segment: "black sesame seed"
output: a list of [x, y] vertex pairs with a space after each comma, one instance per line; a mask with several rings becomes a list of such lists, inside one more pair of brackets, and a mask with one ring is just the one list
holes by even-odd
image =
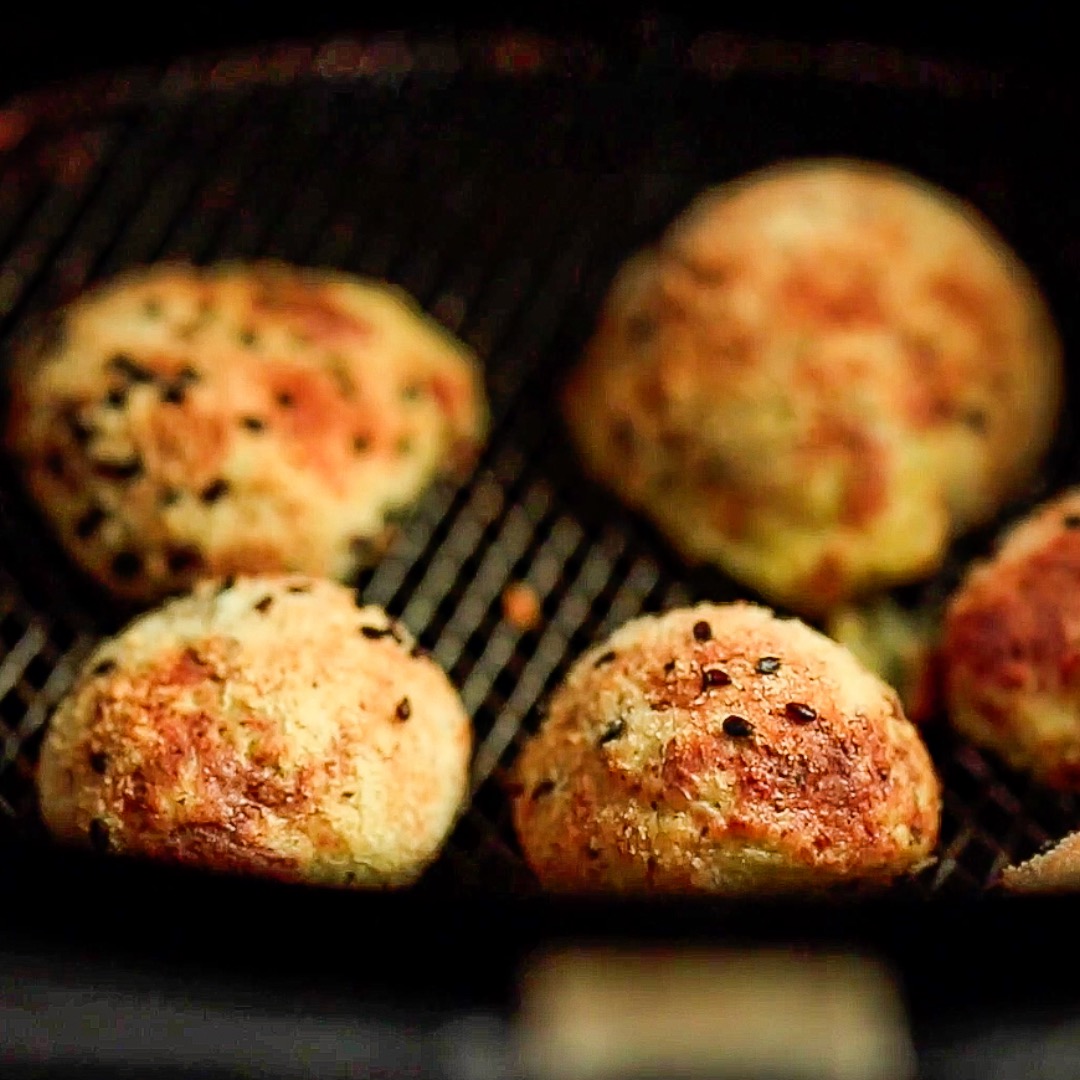
[[635, 439], [633, 426], [629, 420], [624, 418], [616, 421], [612, 426], [611, 434], [614, 445], [621, 453], [628, 453], [633, 450]]
[[422, 392], [421, 387], [417, 384], [407, 384], [402, 391], [402, 398], [406, 401], [415, 401], [419, 399]]
[[242, 427], [247, 430], [253, 432], [259, 432], [263, 431], [266, 425], [262, 419], [254, 416], [247, 416], [242, 418], [240, 422]]
[[107, 827], [101, 819], [95, 818], [91, 820], [89, 827], [89, 838], [92, 846], [99, 852], [104, 852], [108, 850], [109, 842], [109, 836]]
[[91, 769], [97, 774], [102, 775], [106, 772], [108, 760], [107, 756], [103, 751], [91, 752], [89, 759]]
[[143, 563], [141, 558], [137, 553], [130, 551], [121, 551], [113, 559], [111, 565], [113, 575], [122, 580], [129, 580], [135, 577], [141, 572]]
[[178, 382], [182, 384], [193, 384], [199, 382], [201, 378], [200, 373], [194, 368], [190, 366], [184, 366], [178, 374]]
[[704, 691], [713, 688], [719, 688], [727, 686], [731, 684], [731, 678], [726, 672], [718, 668], [709, 668], [702, 671], [702, 690]]
[[258, 601], [254, 606], [255, 610], [261, 613], [265, 613], [269, 610], [273, 603], [273, 596], [267, 595]]
[[44, 464], [47, 471], [52, 475], [56, 477], [62, 476], [64, 469], [64, 461], [62, 453], [54, 450], [48, 453], [44, 459]]
[[234, 575], [227, 575], [222, 581], [218, 589], [218, 593], [219, 595], [233, 588], [236, 582], [236, 579]]
[[620, 719], [613, 722], [600, 737], [598, 741], [598, 745], [602, 746], [620, 737], [625, 732], [625, 721]]
[[596, 860], [600, 858], [600, 851], [595, 849], [591, 846], [586, 848], [585, 853], [586, 857], [590, 860]]
[[672, 659], [663, 664], [663, 670], [666, 674], [670, 674], [674, 672], [676, 665], [676, 661]]
[[358, 454], [366, 452], [370, 446], [370, 440], [367, 436], [361, 435], [356, 435], [353, 440], [353, 449]]
[[411, 704], [407, 696], [398, 703], [395, 712], [396, 719], [402, 722], [408, 720], [411, 715]]
[[644, 313], [636, 313], [627, 318], [626, 327], [628, 340], [633, 343], [641, 343], [648, 340], [652, 335], [655, 329], [655, 322], [650, 316]]
[[365, 637], [372, 640], [376, 640], [388, 636], [392, 636], [392, 630], [389, 628], [381, 628], [365, 625], [360, 627], [360, 633]]
[[419, 644], [414, 645], [409, 654], [412, 659], [426, 659], [429, 655], [429, 651]]
[[124, 461], [115, 462], [109, 461], [96, 461], [92, 464], [94, 473], [101, 478], [117, 482], [126, 482], [136, 479], [143, 473], [143, 464], [141, 458], [136, 455]]
[[962, 423], [974, 432], [980, 434], [986, 431], [988, 424], [988, 418], [986, 414], [982, 409], [976, 408], [970, 408], [961, 413], [960, 419]]
[[693, 635], [695, 639], [700, 642], [705, 642], [711, 639], [712, 635], [710, 626], [708, 622], [702, 620], [695, 623], [693, 629]]
[[257, 342], [257, 334], [251, 328], [245, 328], [238, 333], [238, 338], [241, 344], [246, 347], [251, 347]]
[[94, 534], [106, 518], [105, 512], [100, 508], [95, 506], [86, 511], [78, 520], [74, 527], [75, 535], [80, 539], [86, 539]]
[[797, 723], [803, 724], [813, 722], [817, 717], [816, 710], [810, 706], [803, 703], [795, 702], [788, 702], [785, 706], [785, 713], [787, 717]]
[[774, 656], [766, 656], [759, 659], [755, 667], [756, 672], [760, 674], [773, 674], [777, 672], [781, 666], [781, 662], [779, 658]]
[[597, 658], [594, 664], [594, 668], [599, 668], [613, 662], [616, 658], [616, 653], [613, 651], [607, 651]]
[[167, 554], [166, 559], [168, 569], [171, 574], [184, 574], [194, 571], [203, 565], [203, 557], [201, 551], [196, 546], [179, 546], [170, 549]]
[[310, 585], [295, 584], [289, 586], [287, 591], [292, 594], [304, 594], [310, 592]]
[[117, 666], [115, 661], [111, 659], [104, 659], [97, 664], [91, 671], [91, 675], [96, 677], [106, 674], [114, 670]]
[[162, 306], [159, 300], [153, 299], [149, 299], [144, 302], [143, 308], [146, 318], [156, 319], [162, 314]]
[[413, 445], [412, 439], [408, 436], [403, 436], [398, 439], [396, 446], [397, 453], [402, 456], [409, 454], [411, 452]]
[[276, 396], [276, 400], [279, 406], [285, 408], [289, 408], [293, 406], [295, 402], [293, 394], [287, 391], [281, 391]]
[[174, 384], [163, 389], [161, 396], [162, 402], [168, 404], [179, 405], [184, 402], [186, 395], [186, 391], [182, 384]]
[[736, 715], [729, 715], [724, 720], [722, 725], [724, 733], [732, 737], [739, 738], [750, 737], [753, 733], [753, 727], [747, 719]]
[[109, 362], [109, 366], [135, 383], [150, 383], [154, 381], [155, 377], [151, 371], [139, 364], [129, 356], [125, 354], [116, 354]]
[[200, 499], [207, 504], [212, 504], [216, 502], [229, 492], [229, 486], [228, 482], [220, 478], [211, 482], [200, 494]]
[[1075, 529], [1080, 528], [1080, 514], [1069, 514], [1064, 517], [1063, 522], [1066, 529]]
[[161, 505], [165, 507], [172, 506], [179, 502], [181, 496], [179, 491], [175, 488], [167, 487], [160, 492], [159, 498]]
[[551, 779], [546, 779], [539, 782], [532, 791], [531, 798], [534, 801], [551, 793], [556, 787], [555, 781]]
[[114, 388], [106, 395], [105, 402], [108, 407], [115, 408], [121, 408], [125, 406], [127, 399], [127, 390], [124, 388]]

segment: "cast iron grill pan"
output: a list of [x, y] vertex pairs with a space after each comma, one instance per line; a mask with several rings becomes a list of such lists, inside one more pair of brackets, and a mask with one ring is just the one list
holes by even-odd
[[[660, 231], [699, 188], [786, 157], [844, 153], [896, 163], [971, 199], [1007, 236], [1042, 281], [1070, 350], [1077, 337], [1071, 302], [1080, 286], [1080, 208], [1070, 199], [1079, 178], [1061, 142], [1040, 138], [1056, 99], [1000, 76], [859, 49], [811, 52], [715, 37], [676, 48], [669, 42], [614, 56], [594, 47], [524, 38], [476, 41], [341, 43], [226, 61], [120, 74], [79, 96], [54, 95], [16, 147], [0, 153], [0, 343], [5, 349], [32, 315], [123, 268], [164, 258], [274, 257], [391, 279], [483, 356], [494, 419], [490, 442], [472, 478], [457, 487], [443, 482], [428, 493], [383, 562], [355, 582], [362, 597], [403, 619], [459, 685], [478, 732], [472, 803], [427, 883], [440, 887], [535, 888], [515, 846], [501, 781], [520, 741], [538, 723], [544, 699], [579, 651], [629, 618], [677, 604], [750, 595], [714, 571], [690, 571], [648, 525], [584, 479], [567, 444], [554, 402], [556, 388], [587, 337], [608, 283], [621, 260]], [[34, 809], [32, 770], [44, 724], [96, 637], [119, 627], [132, 613], [101, 596], [64, 558], [4, 462], [0, 475], [0, 828], [47, 843]], [[947, 789], [940, 859], [918, 884], [922, 892], [983, 890], [1002, 866], [1080, 824], [1076, 801], [1053, 795], [955, 738], [938, 722], [926, 734]], [[938, 579], [903, 593], [910, 603], [945, 592], [1008, 516], [1079, 477], [1076, 434], [1066, 420], [1040, 485], [990, 529], [963, 541]], [[543, 619], [535, 631], [521, 633], [503, 619], [500, 594], [513, 581], [527, 582], [541, 599]]]

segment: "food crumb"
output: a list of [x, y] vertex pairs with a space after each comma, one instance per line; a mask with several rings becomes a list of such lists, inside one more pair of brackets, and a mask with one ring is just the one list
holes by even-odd
[[534, 589], [525, 583], [515, 582], [506, 587], [502, 595], [503, 618], [517, 629], [523, 632], [535, 629], [539, 625], [541, 614], [540, 601]]

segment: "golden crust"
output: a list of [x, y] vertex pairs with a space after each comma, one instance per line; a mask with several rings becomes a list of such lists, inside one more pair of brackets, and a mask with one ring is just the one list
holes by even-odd
[[380, 283], [269, 262], [198, 268], [164, 263], [128, 273], [88, 292], [54, 315], [16, 357], [7, 443], [22, 465], [27, 485], [82, 568], [118, 594], [145, 602], [189, 586], [197, 577], [248, 572], [300, 572], [342, 579], [380, 553], [390, 535], [389, 518], [411, 506], [437, 473], [472, 461], [484, 434], [487, 414], [479, 368], [468, 350], [424, 316], [405, 294]]
[[252, 577], [208, 583], [140, 618], [97, 648], [52, 719], [41, 753], [38, 782], [43, 819], [57, 837], [118, 852], [217, 869], [336, 884], [397, 885], [412, 881], [440, 848], [466, 796], [472, 724], [444, 672], [416, 650], [410, 634], [378, 608], [357, 608], [349, 589], [305, 577]]
[[1080, 891], [1080, 833], [1074, 833], [1065, 837], [1049, 850], [1030, 859], [1023, 863], [1005, 868], [1001, 876], [1001, 883], [1006, 889], [1016, 892], [1071, 892]]
[[1074, 489], [1048, 502], [1005, 534], [995, 557], [973, 567], [947, 607], [943, 648], [945, 686], [950, 718], [957, 729], [977, 744], [994, 750], [1014, 768], [1029, 771], [1051, 787], [1080, 791], [1080, 489]]
[[714, 562], [773, 601], [815, 617], [856, 596], [933, 572], [953, 535], [988, 518], [1032, 474], [1053, 432], [1061, 394], [1061, 346], [1034, 280], [996, 233], [971, 207], [908, 175], [865, 162], [811, 161], [768, 169], [701, 195], [656, 245], [631, 259], [616, 278], [582, 362], [564, 389], [565, 416], [587, 467], [632, 506], [647, 512], [688, 560]]
[[737, 893], [862, 881], [885, 881], [923, 864], [937, 842], [941, 790], [927, 752], [893, 692], [838, 645], [798, 621], [777, 619], [768, 609], [740, 604], [699, 606], [635, 619], [581, 657], [553, 696], [543, 728], [525, 746], [516, 766], [515, 824], [527, 859], [544, 885], [554, 889], [607, 889]]

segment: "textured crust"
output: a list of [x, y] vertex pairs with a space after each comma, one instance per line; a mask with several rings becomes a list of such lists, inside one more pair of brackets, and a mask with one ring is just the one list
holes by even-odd
[[441, 669], [415, 649], [411, 636], [377, 607], [357, 608], [349, 589], [304, 577], [255, 577], [228, 583], [209, 582], [139, 619], [96, 649], [52, 720], [40, 757], [39, 788], [43, 820], [58, 838], [114, 851], [210, 868], [337, 884], [394, 885], [410, 882], [434, 856], [453, 823], [466, 793], [472, 729], [456, 692]]
[[865, 162], [813, 161], [773, 168], [705, 193], [673, 224], [657, 246], [632, 257], [616, 278], [585, 356], [564, 390], [568, 424], [588, 469], [632, 506], [646, 512], [689, 560], [714, 562], [770, 599], [814, 617], [859, 594], [917, 578], [936, 568], [952, 535], [986, 519], [1032, 474], [1053, 432], [1061, 395], [1061, 349], [1051, 317], [1030, 274], [974, 209], [911, 176]]
[[554, 695], [542, 730], [524, 747], [516, 769], [515, 823], [527, 859], [544, 885], [553, 889], [745, 892], [887, 880], [924, 864], [937, 841], [941, 789], [925, 748], [893, 692], [841, 647], [798, 621], [777, 619], [768, 609], [741, 604], [698, 606], [634, 620], [581, 657]]
[[950, 602], [946, 618], [943, 652], [946, 690], [950, 718], [959, 731], [978, 744], [995, 751], [1014, 768], [1032, 772], [1048, 785], [1065, 790], [1080, 790], [1080, 489], [1074, 489], [1045, 504], [1005, 535], [995, 557], [974, 567]]
[[249, 572], [301, 572], [341, 579], [379, 554], [389, 538], [391, 517], [408, 509], [438, 472], [470, 463], [484, 434], [487, 415], [479, 369], [470, 352], [425, 316], [406, 295], [381, 283], [272, 263], [254, 263], [201, 269], [168, 263], [133, 271], [90, 291], [52, 316], [21, 348], [14, 367], [8, 445], [21, 462], [28, 487], [82, 568], [119, 595], [146, 602], [186, 587], [201, 576]]
[[1071, 892], [1080, 891], [1080, 833], [1074, 833], [1067, 836], [1049, 850], [1021, 864], [1005, 868], [1001, 876], [1001, 884], [1008, 890], [1018, 892]]

